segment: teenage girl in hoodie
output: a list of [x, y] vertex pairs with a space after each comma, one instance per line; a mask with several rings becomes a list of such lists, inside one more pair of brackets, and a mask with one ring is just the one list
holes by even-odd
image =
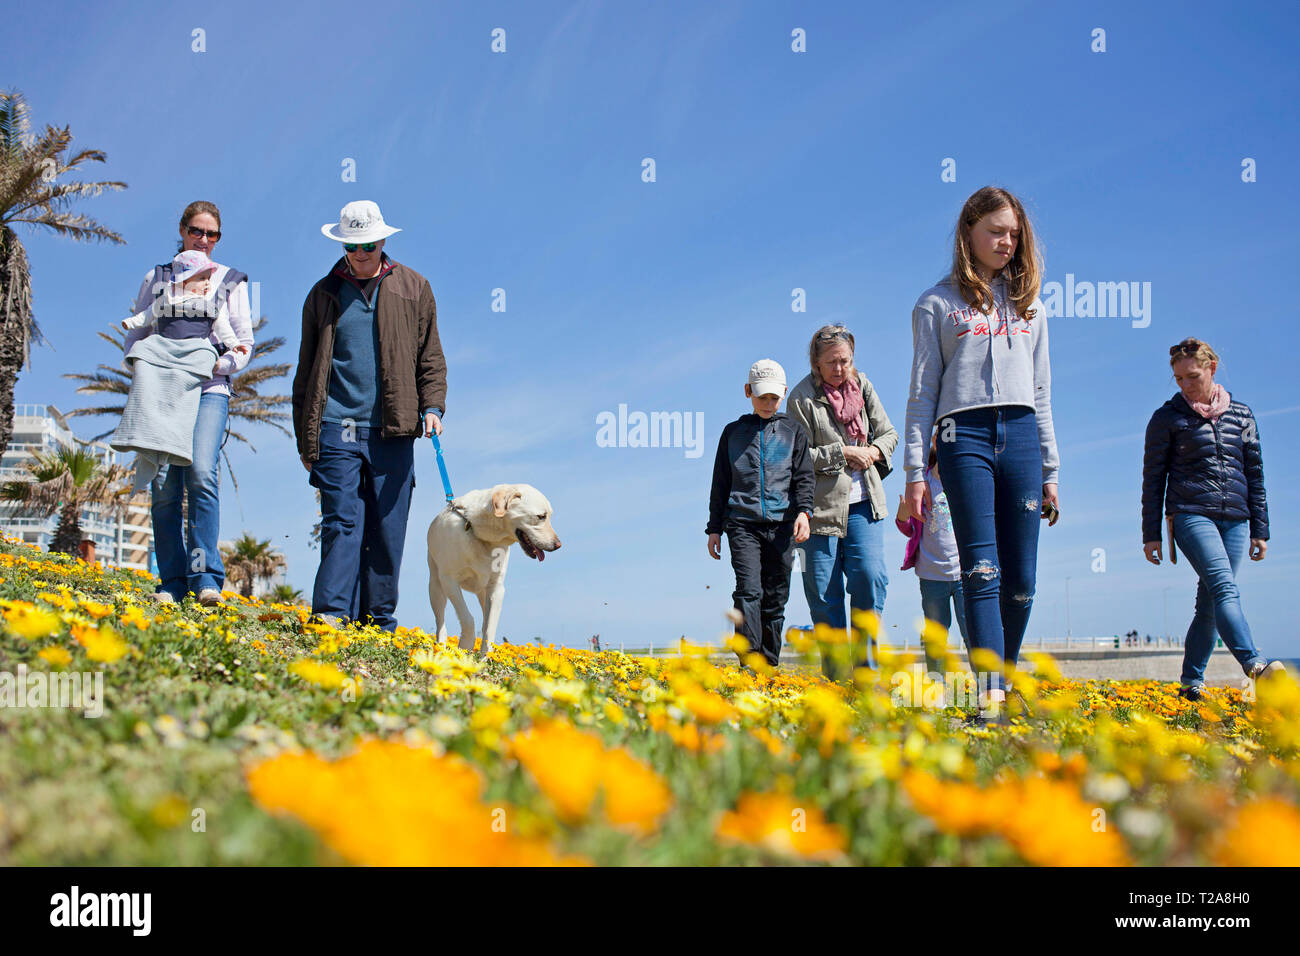
[[1051, 412], [1047, 324], [1039, 294], [1041, 270], [1032, 230], [1021, 203], [1011, 192], [986, 186], [967, 198], [956, 225], [952, 266], [948, 277], [921, 295], [912, 315], [914, 352], [905, 429], [906, 500], [914, 517], [923, 517], [926, 451], [931, 430], [938, 423], [938, 455], [959, 552], [968, 633], [976, 676], [988, 689], [981, 697], [980, 721], [999, 716], [1005, 695], [1001, 665], [1015, 667], [1035, 592], [1040, 511], [1054, 525], [1057, 516], [1059, 464]]

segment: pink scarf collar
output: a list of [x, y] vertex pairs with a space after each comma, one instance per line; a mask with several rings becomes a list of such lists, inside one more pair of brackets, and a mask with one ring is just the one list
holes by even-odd
[[864, 404], [861, 388], [855, 376], [850, 376], [837, 388], [823, 381], [822, 386], [837, 420], [844, 426], [847, 436], [857, 444], [865, 444], [868, 435], [861, 421]]
[[1193, 410], [1202, 417], [1214, 421], [1224, 413], [1230, 405], [1231, 397], [1221, 384], [1216, 383], [1213, 388], [1210, 401], [1206, 403], [1198, 402], [1188, 402]]

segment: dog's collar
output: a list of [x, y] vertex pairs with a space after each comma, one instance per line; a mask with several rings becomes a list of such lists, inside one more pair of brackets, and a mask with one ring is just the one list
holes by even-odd
[[472, 532], [472, 526], [467, 514], [463, 509], [463, 507], [454, 502], [449, 504], [448, 507], [462, 518], [465, 524], [465, 530], [468, 532]]

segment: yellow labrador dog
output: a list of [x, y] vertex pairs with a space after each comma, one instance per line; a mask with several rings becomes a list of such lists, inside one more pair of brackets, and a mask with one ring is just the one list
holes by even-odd
[[433, 520], [427, 534], [430, 602], [435, 615], [438, 641], [446, 639], [445, 617], [448, 598], [455, 608], [460, 625], [459, 648], [473, 650], [476, 630], [461, 589], [476, 595], [483, 613], [482, 654], [488, 651], [494, 638], [505, 592], [504, 583], [510, 548], [517, 540], [526, 555], [541, 562], [546, 552], [558, 550], [562, 544], [550, 522], [553, 507], [537, 489], [527, 484], [498, 484], [491, 489], [473, 490], [453, 499]]

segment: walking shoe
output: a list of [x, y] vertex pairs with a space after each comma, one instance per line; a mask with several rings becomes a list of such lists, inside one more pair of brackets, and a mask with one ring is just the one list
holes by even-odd
[[209, 607], [220, 604], [222, 600], [222, 595], [220, 591], [214, 588], [204, 588], [198, 593], [197, 600], [201, 605]]
[[1253, 679], [1270, 678], [1275, 675], [1285, 673], [1285, 667], [1279, 659], [1267, 662], [1259, 662], [1252, 667], [1248, 676]]
[[1178, 696], [1192, 702], [1198, 702], [1202, 700], [1204, 696], [1203, 690], [1200, 686], [1192, 685], [1179, 687]]
[[171, 603], [175, 603], [175, 598], [171, 593], [164, 590], [159, 590], [149, 594], [148, 598], [162, 604]]
[[317, 623], [326, 624], [335, 629], [342, 629], [344, 626], [341, 619], [338, 615], [326, 614], [315, 615]]

